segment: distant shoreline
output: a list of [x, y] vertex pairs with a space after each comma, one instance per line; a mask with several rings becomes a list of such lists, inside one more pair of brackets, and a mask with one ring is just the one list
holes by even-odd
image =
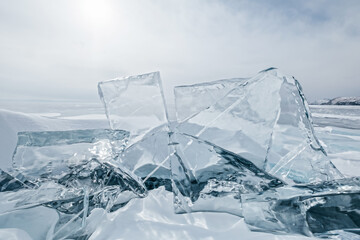
[[311, 103], [311, 105], [329, 105], [348, 106], [360, 106], [360, 97], [336, 97], [338, 98], [328, 99], [318, 100]]

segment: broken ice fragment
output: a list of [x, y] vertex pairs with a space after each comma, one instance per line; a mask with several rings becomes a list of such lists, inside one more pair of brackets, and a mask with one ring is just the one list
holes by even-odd
[[174, 185], [173, 186], [175, 211], [178, 213], [197, 211], [215, 211], [226, 212], [241, 216], [241, 208], [240, 197], [242, 193], [260, 192], [284, 185], [282, 181], [270, 175], [257, 167], [251, 162], [240, 156], [215, 145], [192, 136], [174, 133], [172, 137], [176, 152], [171, 155], [171, 167]]
[[243, 214], [246, 222], [252, 230], [269, 232], [286, 233], [295, 233], [310, 236], [314, 234], [320, 234], [335, 230], [351, 229], [360, 228], [360, 215], [358, 211], [360, 207], [360, 178], [350, 178], [348, 179], [334, 180], [332, 181], [306, 185], [295, 185], [291, 187], [287, 186], [280, 188], [270, 190], [260, 194], [246, 194], [242, 195]]
[[[146, 189], [138, 179], [131, 176], [125, 171], [107, 162], [101, 163], [95, 160], [91, 160], [86, 164], [77, 166], [69, 173], [56, 182], [70, 189], [84, 189], [87, 195], [89, 195], [91, 200], [91, 206], [95, 206], [99, 207], [112, 209], [115, 205], [127, 203], [131, 198], [138, 197], [146, 197]], [[131, 194], [126, 193], [125, 196], [122, 192], [130, 192]], [[114, 206], [108, 206], [108, 204], [112, 204]], [[122, 193], [122, 197], [118, 196]], [[119, 201], [121, 197], [123, 200]]]
[[343, 177], [326, 156], [325, 152], [314, 134], [310, 113], [300, 85], [293, 77], [285, 76], [275, 69], [269, 69], [259, 73], [255, 77], [239, 81], [239, 85], [233, 84], [234, 88], [224, 95], [220, 94], [211, 101], [212, 105], [204, 109], [205, 104], [201, 101], [212, 94], [203, 95], [195, 94], [200, 89], [205, 92], [217, 92], [212, 89], [220, 84], [216, 82], [188, 87], [187, 91], [182, 91], [178, 102], [187, 97], [183, 94], [188, 94], [190, 100], [194, 110], [191, 114], [187, 108], [177, 104], [177, 114], [180, 120], [186, 119], [178, 125], [176, 131], [193, 136], [212, 143], [220, 147], [240, 155], [254, 163], [258, 167], [267, 171], [291, 184], [334, 179]]
[[280, 177], [283, 179], [290, 179], [296, 183], [306, 183], [316, 181], [326, 181], [343, 177], [341, 173], [336, 168], [327, 156], [326, 152], [315, 135], [312, 124], [311, 114], [306, 100], [299, 82], [294, 78], [283, 76], [285, 80], [280, 89], [281, 100], [280, 105], [280, 112], [275, 126], [274, 126], [265, 161], [265, 170], [272, 174]]
[[159, 72], [154, 72], [152, 73], [117, 79], [105, 82], [100, 82], [98, 85], [99, 95], [104, 105], [111, 129], [123, 129], [129, 131], [131, 139], [135, 138], [138, 140], [148, 132], [157, 127], [163, 124], [167, 124], [167, 115], [161, 81]]
[[90, 130], [53, 131], [35, 132], [18, 132], [18, 143], [13, 156], [13, 165], [15, 169], [31, 181], [36, 182], [51, 180], [58, 180], [67, 174], [71, 172], [74, 167], [83, 165], [94, 159], [100, 162], [102, 162], [114, 159], [122, 152], [126, 144], [128, 137], [128, 132], [120, 130], [96, 129]]
[[[81, 202], [83, 197], [88, 193], [90, 204], [90, 208], [97, 206], [111, 210], [128, 202], [131, 198], [138, 197], [145, 197], [147, 192], [141, 180], [115, 161], [124, 148], [128, 137], [128, 132], [120, 130], [111, 130], [96, 129], [92, 130], [57, 131], [51, 132], [23, 132], [19, 133], [19, 141], [13, 158], [15, 170], [13, 173], [23, 176], [24, 180], [35, 183], [38, 187], [34, 193], [34, 197], [28, 199], [24, 199], [17, 205], [37, 205], [41, 204], [55, 208], [59, 211], [73, 214], [78, 212], [83, 208]], [[49, 184], [56, 184], [51, 188], [60, 190], [52, 195], [44, 188]], [[45, 195], [49, 195], [50, 198], [41, 198]]]

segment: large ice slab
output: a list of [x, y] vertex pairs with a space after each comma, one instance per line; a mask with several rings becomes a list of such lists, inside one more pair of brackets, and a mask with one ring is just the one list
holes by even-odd
[[281, 188], [273, 189], [260, 194], [248, 194], [242, 195], [243, 214], [246, 222], [251, 230], [278, 233], [293, 233], [307, 235], [307, 236], [320, 235], [335, 230], [357, 229], [360, 228], [360, 215], [358, 210], [360, 207], [360, 178], [349, 178], [304, 185], [295, 185], [291, 187], [287, 186]]
[[140, 139], [147, 133], [153, 129], [163, 124], [167, 124], [167, 114], [160, 76], [160, 72], [155, 72], [151, 73], [127, 77], [99, 83], [98, 86], [99, 95], [104, 105], [111, 129], [121, 129], [129, 131], [131, 139], [133, 138]]
[[[312, 122], [308, 106], [300, 85], [294, 78], [281, 74], [277, 69], [266, 69], [250, 79], [240, 79], [238, 85], [233, 83], [234, 79], [229, 81], [234, 88], [224, 95], [219, 93], [219, 99], [210, 101], [212, 105], [204, 109], [203, 95], [192, 95], [192, 92], [196, 92], [200, 85], [181, 92], [189, 93], [190, 105], [199, 106], [194, 108], [194, 114], [190, 114], [187, 108], [177, 104], [177, 114], [180, 120], [186, 118], [177, 127], [176, 131], [193, 136], [212, 143], [220, 147], [240, 155], [252, 162], [258, 167], [278, 177], [291, 184], [334, 179], [342, 176], [327, 157], [325, 152], [315, 135], [312, 126]], [[219, 82], [202, 84], [201, 89], [211, 89], [219, 85]], [[187, 98], [182, 94], [181, 99]], [[196, 113], [199, 109], [203, 110]]]
[[111, 128], [116, 129], [123, 129], [130, 132], [130, 138], [129, 143], [124, 151], [119, 157], [119, 163], [141, 179], [149, 190], [165, 185], [167, 190], [171, 190], [171, 184], [170, 180], [171, 176], [168, 146], [169, 141], [168, 130], [169, 132], [168, 123], [167, 111], [159, 72], [152, 73], [128, 77], [99, 83], [98, 87], [100, 97], [104, 104], [106, 112]]
[[171, 155], [171, 166], [173, 179], [175, 212], [180, 213], [202, 211], [227, 212], [238, 216], [242, 216], [241, 200], [240, 202], [241, 194], [255, 192], [259, 192], [285, 185], [282, 181], [255, 166], [252, 162], [240, 156], [215, 145], [192, 136], [181, 134], [172, 134], [173, 145], [176, 149], [175, 153]]

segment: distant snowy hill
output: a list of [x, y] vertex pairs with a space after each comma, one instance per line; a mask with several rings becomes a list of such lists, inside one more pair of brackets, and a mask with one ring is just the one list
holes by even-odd
[[360, 105], [360, 97], [339, 97], [332, 99], [328, 99], [318, 100], [312, 103], [312, 105]]

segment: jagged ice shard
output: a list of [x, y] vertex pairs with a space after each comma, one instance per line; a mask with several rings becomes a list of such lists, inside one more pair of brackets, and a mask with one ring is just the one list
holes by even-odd
[[[171, 165], [174, 188], [174, 198], [175, 212], [180, 213], [203, 211], [215, 211], [225, 212], [240, 216], [242, 215], [241, 201], [240, 200], [241, 194], [255, 192], [261, 192], [273, 188], [279, 187], [285, 185], [282, 181], [260, 169], [251, 162], [240, 156], [210, 143], [192, 136], [174, 133], [172, 136], [172, 144], [176, 149], [175, 154], [171, 155]], [[185, 146], [180, 148], [179, 146]]]
[[120, 186], [121, 190], [126, 190], [130, 189], [136, 193], [143, 194], [145, 193], [143, 186], [136, 181], [136, 176], [133, 175], [114, 161], [125, 148], [129, 133], [122, 130], [96, 129], [88, 130], [53, 131], [35, 132], [22, 132], [18, 133], [18, 143], [13, 156], [13, 175], [20, 180], [27, 180], [23, 183], [32, 186], [41, 186], [42, 183], [53, 182], [67, 187], [71, 189], [81, 190], [86, 189], [90, 194], [95, 192], [102, 191], [107, 186]]
[[169, 155], [169, 135], [167, 127], [163, 125], [155, 129], [151, 132], [144, 136], [144, 138], [133, 144], [124, 150], [120, 155], [118, 159], [119, 163], [139, 178], [144, 184], [149, 191], [164, 185], [167, 190], [171, 191], [171, 175]]
[[112, 129], [123, 129], [130, 132], [129, 143], [125, 150], [119, 156], [118, 161], [130, 171], [139, 177], [144, 183], [149, 190], [164, 185], [169, 191], [171, 188], [170, 180], [171, 176], [168, 144], [169, 140], [168, 116], [159, 72], [145, 74], [102, 82], [98, 83], [99, 95], [104, 105], [109, 122]]
[[[293, 77], [285, 76], [275, 69], [271, 68], [263, 71], [251, 78], [224, 80], [189, 86], [181, 86], [175, 88], [177, 118], [179, 122], [174, 131], [179, 135], [185, 135], [232, 153], [238, 159], [244, 159], [274, 178], [287, 184], [304, 183], [336, 179], [343, 177], [327, 157], [323, 148], [315, 136], [312, 126], [312, 122], [308, 106], [300, 85]], [[175, 185], [175, 208], [201, 211], [213, 211], [208, 204], [201, 203], [202, 206], [198, 206], [200, 200], [206, 201], [200, 198], [191, 198], [185, 201], [177, 201], [192, 194], [197, 195], [199, 190], [191, 188], [189, 184], [182, 184], [190, 178], [193, 183], [203, 183], [207, 181], [224, 181], [222, 175], [206, 173], [207, 177], [204, 176], [201, 162], [206, 162], [206, 167], [223, 168], [222, 172], [226, 172], [227, 167], [224, 161], [213, 161], [211, 157], [199, 154], [191, 155], [188, 149], [195, 144], [193, 140], [178, 142], [174, 140], [176, 144], [175, 149], [177, 153], [184, 153], [172, 158], [172, 164], [182, 166], [181, 168], [172, 168]], [[249, 174], [241, 168], [235, 166], [236, 171], [229, 172], [226, 178], [226, 184], [244, 184], [238, 181], [238, 174]], [[230, 212], [228, 203], [219, 201], [216, 210]], [[238, 196], [236, 188], [224, 188], [222, 192], [232, 195]], [[217, 201], [217, 196], [206, 197], [207, 201]], [[234, 205], [233, 212], [238, 212], [235, 207]], [[264, 182], [265, 178], [257, 180]], [[210, 146], [207, 152], [211, 152]], [[184, 101], [187, 97], [188, 101]]]

